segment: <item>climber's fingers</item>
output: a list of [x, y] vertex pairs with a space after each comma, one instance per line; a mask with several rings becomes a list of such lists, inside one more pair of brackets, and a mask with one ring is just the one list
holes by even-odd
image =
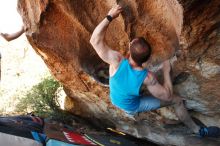
[[123, 10], [123, 8], [119, 5], [114, 6], [113, 9], [112, 7], [108, 13], [108, 15], [110, 15], [113, 19], [119, 16], [119, 15]]

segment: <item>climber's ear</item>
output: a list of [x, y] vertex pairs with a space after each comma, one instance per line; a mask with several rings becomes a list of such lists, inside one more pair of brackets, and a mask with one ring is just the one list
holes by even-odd
[[130, 52], [130, 47], [132, 43], [136, 40], [138, 39], [132, 39], [131, 41], [130, 39], [129, 46], [129, 50]]

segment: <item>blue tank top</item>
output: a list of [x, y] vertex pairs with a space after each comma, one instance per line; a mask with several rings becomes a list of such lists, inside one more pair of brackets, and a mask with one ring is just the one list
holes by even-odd
[[148, 72], [146, 69], [142, 70], [134, 70], [129, 63], [130, 62], [126, 59], [123, 59], [120, 63], [120, 64], [117, 71], [116, 72], [109, 80], [110, 88], [110, 97], [112, 104], [113, 104], [119, 108], [120, 108], [126, 111], [132, 111], [136, 110], [139, 106], [140, 102], [140, 89], [142, 84], [148, 73]]

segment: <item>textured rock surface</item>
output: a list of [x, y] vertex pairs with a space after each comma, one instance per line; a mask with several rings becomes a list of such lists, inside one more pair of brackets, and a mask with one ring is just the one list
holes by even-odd
[[174, 90], [185, 98], [187, 107], [192, 110], [192, 114], [206, 124], [220, 126], [220, 91], [219, 93], [220, 77], [220, 1], [218, 0], [193, 0], [189, 1], [185, 0], [166, 0], [140, 0], [136, 1], [124, 0], [97, 0], [93, 1], [89, 0], [37, 0], [33, 1], [27, 0], [19, 0], [18, 7], [23, 20], [24, 24], [28, 29], [26, 35], [29, 41], [35, 50], [43, 59], [55, 77], [64, 85], [67, 95], [72, 98], [73, 102], [72, 107], [68, 107], [73, 113], [90, 118], [96, 118], [103, 123], [107, 125], [114, 125], [119, 129], [141, 138], [146, 138], [161, 144], [170, 145], [219, 145], [219, 140], [199, 139], [190, 135], [188, 129], [182, 125], [178, 125], [168, 126], [164, 124], [165, 118], [176, 119], [171, 109], [166, 108], [156, 111], [143, 114], [139, 116], [137, 121], [130, 119], [121, 111], [112, 106], [108, 97], [108, 87], [104, 86], [96, 80], [106, 83], [105, 79], [107, 67], [99, 58], [94, 51], [89, 43], [90, 36], [95, 27], [105, 16], [107, 12], [112, 6], [118, 2], [124, 6], [124, 11], [120, 17], [111, 24], [108, 30], [106, 39], [108, 44], [125, 55], [126, 54], [129, 40], [137, 36], [143, 36], [148, 39], [153, 48], [153, 55], [151, 59], [152, 64], [157, 64], [165, 59], [171, 57], [177, 49], [181, 54], [176, 63], [174, 69], [174, 77], [183, 72], [187, 72], [184, 76], [180, 76], [186, 80], [176, 85]]

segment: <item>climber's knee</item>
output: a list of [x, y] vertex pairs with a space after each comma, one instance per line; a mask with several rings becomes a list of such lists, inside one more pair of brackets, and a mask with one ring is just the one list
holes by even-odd
[[161, 107], [167, 107], [165, 106], [175, 105], [179, 106], [184, 103], [183, 102], [183, 101], [181, 97], [176, 95], [172, 95], [169, 99], [168, 97], [169, 100], [163, 101], [161, 101]]

